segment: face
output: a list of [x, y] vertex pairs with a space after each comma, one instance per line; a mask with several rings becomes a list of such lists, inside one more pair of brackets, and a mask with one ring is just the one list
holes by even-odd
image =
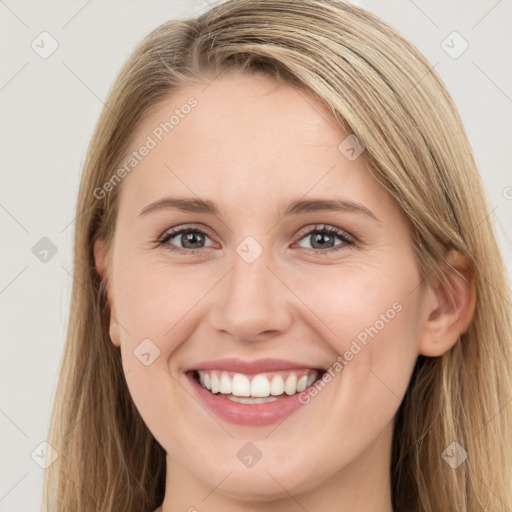
[[169, 467], [187, 486], [203, 486], [229, 496], [263, 500], [309, 491], [337, 478], [367, 476], [388, 463], [394, 417], [408, 384], [418, 352], [422, 300], [419, 275], [407, 220], [393, 199], [372, 176], [364, 156], [342, 130], [326, 108], [305, 93], [262, 76], [233, 74], [220, 76], [210, 84], [188, 85], [175, 93], [139, 126], [131, 150], [146, 153], [122, 181], [118, 217], [107, 271], [113, 324], [110, 331], [113, 343], [120, 348], [129, 391], [146, 424], [167, 453]]

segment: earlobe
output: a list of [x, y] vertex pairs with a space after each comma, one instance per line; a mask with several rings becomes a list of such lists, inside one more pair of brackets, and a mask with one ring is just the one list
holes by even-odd
[[115, 306], [111, 293], [106, 265], [105, 256], [104, 242], [100, 241], [96, 241], [94, 245], [94, 252], [95, 264], [97, 272], [103, 282], [105, 287], [107, 300], [110, 316], [110, 321], [109, 334], [112, 342], [116, 347], [120, 347], [119, 326], [116, 313]]
[[120, 334], [119, 325], [117, 321], [111, 316], [109, 331], [110, 338], [115, 347], [120, 347]]
[[452, 348], [462, 334], [466, 332], [473, 317], [476, 300], [476, 289], [473, 275], [467, 260], [463, 255], [453, 250], [448, 254], [447, 261], [448, 265], [445, 279], [428, 285], [426, 292], [424, 314], [419, 347], [419, 354], [431, 357], [440, 356]]

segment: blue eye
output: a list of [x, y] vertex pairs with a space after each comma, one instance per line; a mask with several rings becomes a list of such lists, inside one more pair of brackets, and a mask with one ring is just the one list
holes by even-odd
[[[353, 246], [355, 242], [350, 235], [340, 229], [329, 226], [316, 226], [316, 228], [312, 230], [310, 229], [305, 235], [300, 238], [300, 240], [310, 239], [310, 243], [313, 245], [313, 249], [305, 248], [310, 252], [315, 254], [322, 253], [322, 254], [339, 251], [348, 246]], [[334, 243], [337, 237], [342, 242], [341, 246], [330, 246], [331, 243]]]
[[[155, 241], [155, 247], [165, 246], [166, 250], [180, 254], [191, 255], [198, 253], [202, 249], [209, 249], [215, 246], [215, 243], [205, 247], [206, 240], [210, 239], [210, 235], [203, 230], [192, 226], [172, 229], [163, 234], [159, 239]], [[310, 229], [298, 239], [299, 243], [309, 237], [313, 248], [309, 248], [301, 246], [306, 252], [316, 254], [324, 254], [339, 251], [345, 248], [355, 245], [355, 240], [347, 233], [337, 228], [330, 226], [317, 226], [314, 229]], [[177, 239], [181, 243], [182, 247], [178, 247], [172, 240]], [[341, 244], [330, 245], [335, 242], [336, 238], [340, 240]]]
[[[197, 250], [207, 248], [201, 246], [209, 236], [205, 231], [194, 227], [185, 227], [172, 230], [165, 233], [162, 238], [157, 241], [157, 245], [160, 246], [167, 245], [166, 249], [172, 252], [177, 252], [183, 254], [195, 254]], [[177, 247], [170, 241], [176, 238], [179, 238], [184, 247]]]

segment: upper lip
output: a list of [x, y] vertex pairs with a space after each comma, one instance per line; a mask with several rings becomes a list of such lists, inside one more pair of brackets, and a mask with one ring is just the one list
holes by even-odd
[[293, 361], [269, 358], [261, 359], [250, 361], [246, 361], [236, 358], [226, 358], [199, 363], [189, 370], [219, 370], [230, 371], [245, 374], [255, 374], [267, 372], [294, 369], [310, 369], [315, 367], [308, 364]]

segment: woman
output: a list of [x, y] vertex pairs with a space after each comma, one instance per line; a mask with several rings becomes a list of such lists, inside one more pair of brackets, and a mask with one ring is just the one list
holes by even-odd
[[510, 295], [475, 160], [455, 105], [429, 62], [394, 29], [363, 9], [337, 1], [232, 0], [216, 6], [196, 19], [167, 22], [150, 34], [132, 54], [113, 86], [91, 142], [79, 193], [75, 239], [75, 275], [68, 337], [49, 439], [60, 455], [49, 471], [45, 491], [48, 510], [172, 511], [176, 510], [497, 511], [512, 503], [510, 436]]

